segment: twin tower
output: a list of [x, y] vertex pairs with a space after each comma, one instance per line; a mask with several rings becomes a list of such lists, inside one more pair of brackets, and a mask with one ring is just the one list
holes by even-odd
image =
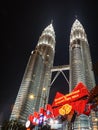
[[[37, 45], [34, 51], [32, 51], [25, 71], [20, 87], [10, 118], [10, 120], [17, 120], [22, 123], [23, 123], [24, 125], [27, 120], [28, 115], [34, 112], [35, 111], [39, 111], [39, 108], [44, 106], [48, 101], [51, 80], [53, 64], [54, 60], [55, 50], [55, 33], [52, 24], [51, 24], [45, 28], [40, 37]], [[69, 84], [70, 92], [76, 84], [81, 81], [82, 82], [87, 86], [89, 90], [96, 85], [95, 84], [94, 74], [93, 72], [92, 63], [90, 53], [89, 46], [84, 28], [83, 27], [80, 22], [76, 19], [72, 26], [71, 31], [70, 37], [69, 52], [69, 77]], [[97, 126], [97, 125], [93, 119], [94, 118], [96, 113], [92, 111], [90, 118], [84, 115], [77, 117], [74, 123], [73, 130], [87, 130], [91, 129], [92, 130], [96, 130]]]

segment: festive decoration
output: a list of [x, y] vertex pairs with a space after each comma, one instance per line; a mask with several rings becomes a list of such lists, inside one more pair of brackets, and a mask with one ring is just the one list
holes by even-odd
[[[81, 99], [81, 98], [89, 96], [89, 92], [85, 85], [81, 82], [78, 84], [77, 85], [73, 90], [71, 93], [61, 96], [58, 97], [58, 96], [58, 93], [57, 93], [52, 105], [52, 107], [54, 107], [66, 104], [67, 103], [75, 101]], [[63, 94], [59, 94], [60, 95], [61, 95]]]
[[53, 102], [52, 105], [48, 104], [46, 104], [45, 108], [40, 108], [39, 112], [34, 112], [34, 113], [29, 115], [27, 123], [28, 129], [29, 129], [28, 121], [29, 123], [31, 122], [33, 126], [39, 125], [43, 125], [45, 121], [46, 122], [47, 122], [52, 119], [54, 120], [60, 117], [68, 121], [73, 122], [74, 122], [76, 115], [78, 116], [79, 115], [84, 114], [88, 116], [89, 116], [89, 115], [91, 111], [91, 109], [95, 109], [98, 104], [98, 88], [97, 86], [94, 88], [89, 92], [86, 86], [85, 86], [82, 82], [78, 83], [74, 89], [73, 89], [71, 93], [65, 95], [59, 92], [57, 92]]
[[68, 104], [66, 104], [62, 106], [59, 110], [59, 114], [63, 116], [69, 114], [71, 112], [72, 108], [72, 106]]

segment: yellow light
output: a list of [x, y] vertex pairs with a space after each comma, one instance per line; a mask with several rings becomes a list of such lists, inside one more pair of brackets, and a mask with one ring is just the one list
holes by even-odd
[[98, 121], [98, 118], [95, 118], [95, 121]]
[[32, 94], [30, 95], [29, 96], [30, 99], [34, 99], [34, 95]]
[[44, 87], [43, 90], [44, 91], [47, 89]]

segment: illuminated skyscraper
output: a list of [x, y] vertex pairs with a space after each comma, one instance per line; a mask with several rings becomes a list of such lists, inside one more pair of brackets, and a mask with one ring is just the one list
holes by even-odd
[[[91, 58], [90, 54], [89, 45], [87, 39], [86, 34], [83, 27], [80, 22], [76, 19], [74, 23], [73, 24], [71, 31], [70, 38], [70, 51], [69, 49], [70, 57], [70, 88], [73, 89], [76, 85], [78, 83], [81, 81], [82, 82], [87, 86], [89, 90], [93, 88], [95, 85], [94, 75], [93, 71]], [[73, 130], [96, 130], [98, 129], [98, 125], [96, 121], [96, 115], [98, 119], [98, 113], [94, 114], [96, 113], [93, 111], [91, 112], [91, 116], [89, 117], [85, 115], [78, 116], [75, 121], [73, 126]], [[81, 107], [80, 105], [79, 107]]]
[[51, 79], [51, 69], [53, 66], [54, 57], [55, 51], [55, 35], [54, 30], [52, 24], [49, 25], [49, 26], [45, 28], [40, 37], [37, 45], [35, 50], [33, 51], [32, 52], [27, 65], [23, 78], [18, 94], [10, 117], [10, 120], [16, 120], [20, 121], [20, 122], [25, 124], [26, 121], [29, 114], [33, 113], [33, 111], [38, 111], [40, 107], [43, 107], [47, 101], [48, 100], [49, 92], [50, 87], [49, 87]]
[[[35, 50], [33, 51], [32, 52], [27, 65], [23, 78], [17, 97], [11, 114], [10, 120], [12, 119], [20, 121], [20, 122], [25, 124], [27, 120], [28, 115], [34, 112], [35, 111], [39, 111], [39, 107], [44, 107], [48, 100], [49, 95], [50, 87], [51, 76], [52, 72], [58, 71], [58, 72], [54, 79], [52, 84], [59, 74], [61, 71], [66, 80], [66, 77], [63, 72], [63, 70], [70, 70], [70, 76], [69, 80], [70, 86], [69, 84], [70, 91], [78, 84], [76, 83], [82, 82], [87, 86], [89, 90], [93, 88], [95, 86], [95, 82], [91, 59], [90, 50], [88, 42], [85, 31], [83, 27], [80, 22], [76, 19], [71, 29], [70, 40], [69, 52], [70, 58], [69, 56], [70, 64], [66, 66], [67, 65], [53, 67], [54, 56], [55, 52], [55, 33], [52, 24], [45, 28], [40, 37], [37, 45]], [[69, 124], [65, 122], [64, 127], [61, 129], [65, 130], [66, 127], [66, 130], [98, 130], [98, 120], [95, 119], [97, 118], [98, 119], [98, 112], [96, 112], [92, 111], [90, 116], [83, 115], [77, 116], [75, 121], [72, 126], [73, 127], [69, 127]]]

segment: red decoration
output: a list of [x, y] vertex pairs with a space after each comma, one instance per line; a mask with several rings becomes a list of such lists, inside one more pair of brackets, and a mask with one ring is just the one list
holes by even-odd
[[[98, 91], [95, 90], [98, 90], [98, 86], [93, 89], [89, 92], [86, 86], [81, 82], [79, 83], [78, 83], [74, 89], [73, 89], [71, 93], [65, 95], [59, 92], [57, 92], [53, 102], [52, 105], [48, 104], [47, 103], [45, 108], [40, 108], [39, 113], [38, 112], [34, 112], [33, 115], [29, 115], [28, 120], [30, 120], [30, 123], [31, 121], [33, 125], [39, 125], [39, 123], [45, 121], [50, 118], [56, 118], [60, 115], [64, 117], [67, 121], [69, 121], [73, 122], [77, 114], [78, 115], [84, 114], [89, 116], [89, 115], [91, 111], [91, 109], [95, 108], [98, 104]], [[44, 121], [44, 117], [46, 117], [45, 119]]]
[[71, 93], [64, 95], [60, 93], [59, 94], [57, 93], [52, 105], [52, 107], [61, 106], [65, 104], [70, 103], [74, 101], [79, 100], [81, 98], [85, 97], [89, 95], [89, 92], [86, 87], [83, 83], [79, 83], [73, 90]]

